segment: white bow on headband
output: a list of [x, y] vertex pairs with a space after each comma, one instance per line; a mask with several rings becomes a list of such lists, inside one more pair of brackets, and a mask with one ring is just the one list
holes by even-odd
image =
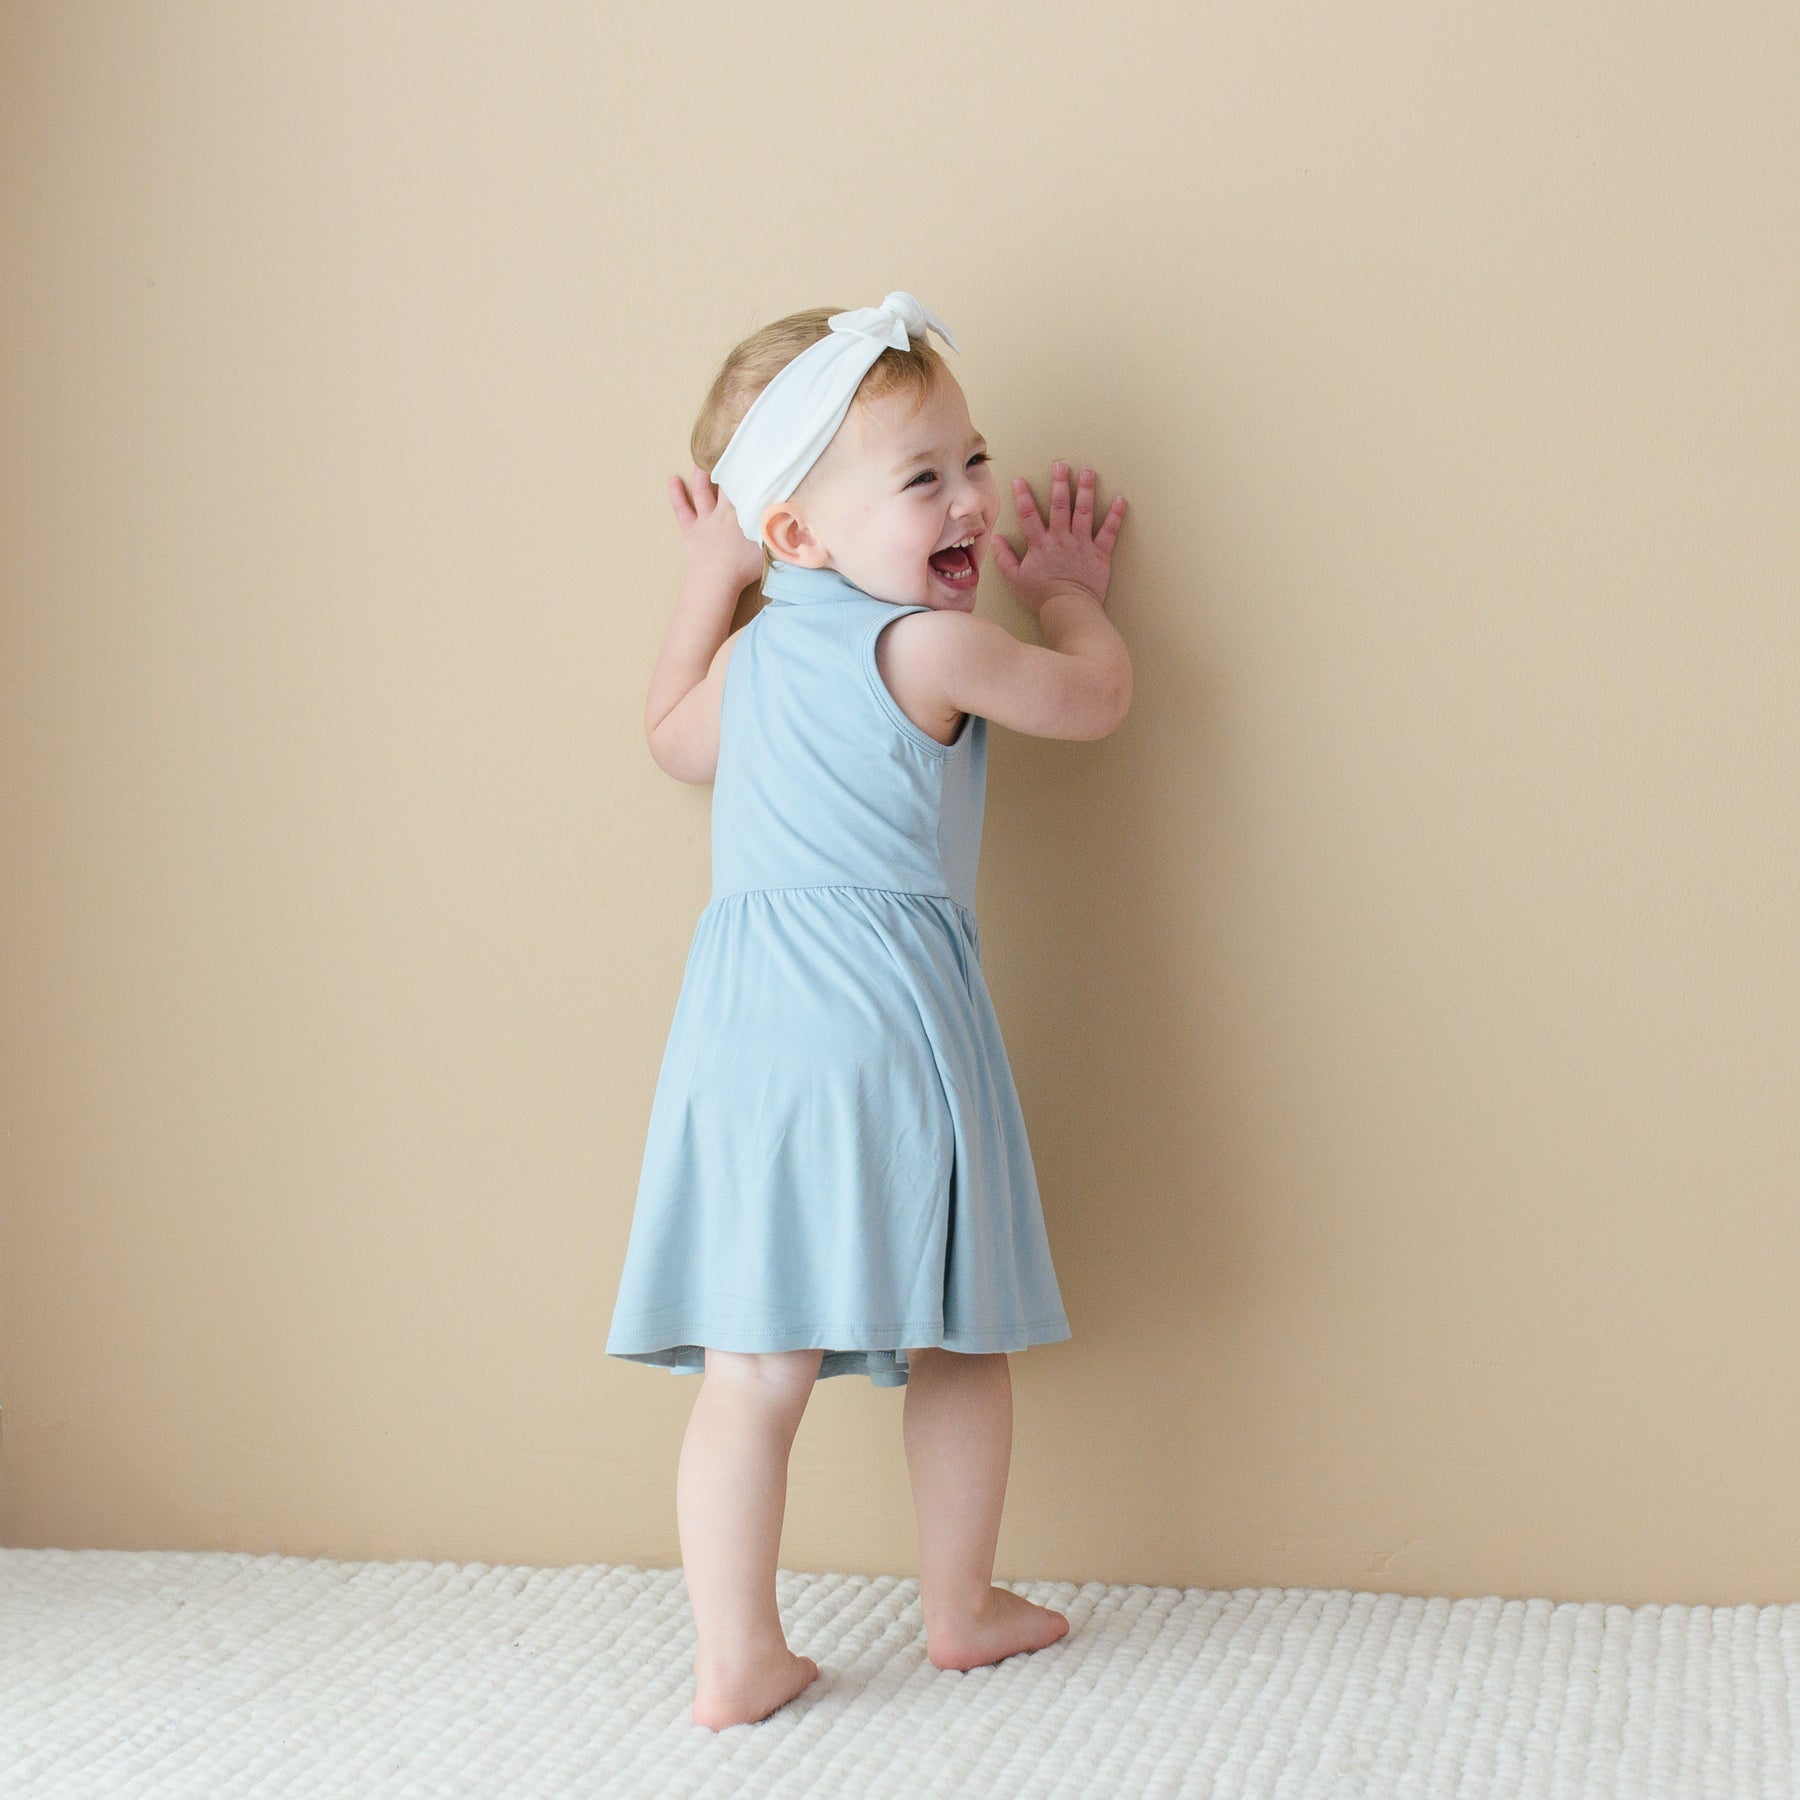
[[831, 314], [828, 333], [779, 370], [750, 406], [711, 473], [711, 479], [725, 493], [748, 540], [761, 544], [763, 512], [769, 504], [788, 498], [835, 435], [865, 374], [886, 348], [909, 349], [911, 341], [934, 329], [952, 350], [961, 353], [946, 325], [910, 293], [894, 290], [879, 305]]

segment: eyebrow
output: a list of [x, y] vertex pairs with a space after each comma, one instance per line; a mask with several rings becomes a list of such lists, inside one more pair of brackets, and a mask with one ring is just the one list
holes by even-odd
[[[936, 453], [931, 450], [925, 450], [916, 453], [896, 467], [891, 473], [897, 476], [920, 464], [931, 460]], [[969, 448], [971, 452], [978, 448], [987, 448], [985, 437], [979, 433], [974, 433], [969, 442]]]

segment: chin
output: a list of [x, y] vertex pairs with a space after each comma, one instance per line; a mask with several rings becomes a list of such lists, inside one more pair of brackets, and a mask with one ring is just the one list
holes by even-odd
[[927, 573], [925, 589], [919, 601], [935, 610], [969, 612], [974, 610], [979, 587], [979, 580], [970, 584], [966, 590], [955, 590], [942, 583], [934, 575]]

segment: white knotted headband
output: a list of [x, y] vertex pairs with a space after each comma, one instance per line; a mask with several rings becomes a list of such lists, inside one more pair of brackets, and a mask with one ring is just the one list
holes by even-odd
[[864, 376], [886, 348], [909, 349], [911, 341], [934, 329], [951, 349], [961, 354], [945, 323], [908, 292], [894, 290], [879, 305], [831, 314], [828, 332], [778, 371], [749, 407], [710, 476], [731, 502], [740, 526], [751, 543], [762, 543], [761, 523], [766, 506], [789, 497], [835, 435]]

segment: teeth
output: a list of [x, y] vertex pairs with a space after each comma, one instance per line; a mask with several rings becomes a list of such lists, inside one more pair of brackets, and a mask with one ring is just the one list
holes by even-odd
[[[959, 547], [972, 550], [973, 545], [980, 534], [976, 531], [955, 544], [942, 547], [946, 549]], [[954, 585], [961, 585], [962, 577], [953, 578], [944, 576], [938, 578], [950, 582]], [[971, 576], [974, 572], [972, 567], [968, 572]]]

